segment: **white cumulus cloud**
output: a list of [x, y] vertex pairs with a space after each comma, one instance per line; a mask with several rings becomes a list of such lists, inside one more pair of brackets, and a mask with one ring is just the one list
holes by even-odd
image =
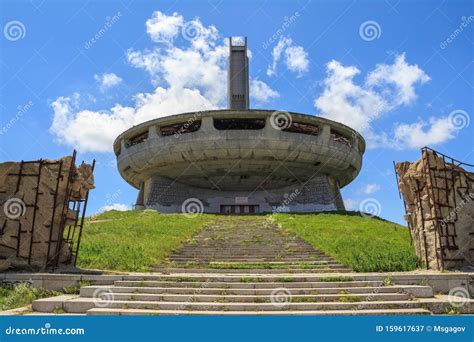
[[257, 103], [265, 103], [274, 98], [278, 98], [279, 97], [279, 93], [278, 92], [274, 90], [264, 82], [257, 79], [252, 79], [249, 86], [250, 88], [249, 90], [252, 97]]
[[99, 210], [102, 212], [113, 210], [122, 211], [126, 211], [131, 210], [131, 207], [125, 204], [118, 203], [114, 203], [114, 204], [104, 206]]
[[309, 64], [308, 55], [302, 46], [294, 45], [293, 40], [288, 37], [281, 36], [277, 44], [272, 51], [272, 56], [273, 60], [271, 65], [268, 66], [267, 73], [268, 76], [272, 76], [276, 74], [277, 70], [277, 66], [282, 57], [285, 65], [287, 69], [297, 74], [298, 77], [300, 77], [309, 70]]
[[98, 82], [101, 89], [102, 90], [107, 90], [107, 89], [120, 84], [124, 80], [118, 76], [114, 73], [105, 73], [101, 75], [96, 74], [94, 75], [94, 79]]
[[453, 138], [456, 133], [456, 127], [448, 117], [431, 118], [429, 122], [421, 121], [413, 123], [405, 123], [396, 125], [393, 132], [385, 132], [374, 129], [373, 124], [386, 114], [398, 108], [412, 104], [417, 98], [416, 87], [429, 81], [430, 77], [418, 66], [407, 62], [404, 54], [396, 56], [393, 64], [378, 64], [366, 77], [360, 84], [355, 82], [354, 78], [360, 74], [360, 70], [353, 66], [344, 66], [340, 62], [333, 60], [326, 65], [327, 71], [323, 93], [315, 99], [314, 104], [316, 108], [320, 110], [322, 116], [345, 124], [359, 131], [365, 136], [369, 147], [414, 148], [431, 144], [438, 144]]
[[[222, 39], [214, 26], [204, 26], [198, 18], [187, 21], [177, 13], [169, 15], [156, 11], [146, 23], [147, 33], [155, 44], [150, 48], [142, 50], [128, 50], [126, 56], [130, 65], [147, 73], [154, 88], [151, 92], [138, 93], [133, 98], [134, 102], [132, 106], [115, 105], [111, 108], [101, 111], [93, 111], [85, 109], [81, 105], [87, 98], [86, 94], [81, 95], [77, 94], [59, 97], [50, 104], [55, 114], [49, 131], [57, 138], [58, 142], [73, 146], [82, 152], [112, 152], [113, 141], [120, 133], [133, 126], [148, 120], [184, 112], [224, 108], [226, 95], [228, 45], [227, 40]], [[251, 98], [262, 103], [278, 97], [278, 93], [263, 81], [251, 78]], [[104, 74], [95, 78], [102, 83], [112, 81], [113, 77], [104, 78]], [[179, 40], [180, 35], [183, 39]]]
[[147, 32], [151, 38], [154, 42], [165, 43], [171, 43], [174, 39], [179, 33], [182, 26], [184, 22], [184, 18], [176, 12], [169, 16], [159, 11], [155, 11], [152, 15], [152, 17], [146, 21], [146, 26]]
[[417, 122], [409, 124], [396, 124], [394, 131], [394, 137], [393, 146], [398, 149], [411, 148], [417, 148], [442, 143], [455, 137], [457, 132], [459, 129], [453, 122], [449, 116], [447, 117], [431, 117], [428, 122], [421, 120]]
[[379, 185], [375, 183], [370, 183], [372, 184], [367, 184], [364, 188], [364, 193], [367, 194], [371, 194], [376, 192], [380, 190], [380, 185]]

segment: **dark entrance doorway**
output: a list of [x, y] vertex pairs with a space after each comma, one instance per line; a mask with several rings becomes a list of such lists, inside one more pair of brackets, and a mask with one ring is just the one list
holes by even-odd
[[223, 214], [229, 214], [227, 215], [234, 214], [252, 214], [259, 213], [259, 205], [221, 205], [220, 208], [220, 213]]

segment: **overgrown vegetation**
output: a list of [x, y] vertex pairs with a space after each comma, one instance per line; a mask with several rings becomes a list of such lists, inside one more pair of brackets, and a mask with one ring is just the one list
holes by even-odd
[[[193, 241], [192, 237], [209, 223], [220, 220], [222, 216], [205, 214], [190, 218], [180, 214], [162, 214], [152, 211], [129, 211], [125, 212], [110, 211], [88, 218], [84, 228], [78, 262], [78, 267], [123, 271], [150, 271], [155, 264], [165, 263], [167, 257], [185, 241]], [[272, 215], [283, 228], [283, 233], [299, 235], [317, 248], [352, 270], [360, 272], [379, 272], [408, 271], [417, 268], [417, 258], [411, 245], [408, 229], [394, 223], [377, 218], [363, 217], [358, 213], [350, 212], [333, 212], [314, 214], [282, 214]], [[279, 268], [275, 265], [252, 263], [245, 264], [213, 263], [210, 268], [252, 268], [258, 266], [264, 268]], [[315, 265], [302, 263], [300, 268], [309, 268]], [[236, 217], [235, 219], [253, 219], [250, 217]], [[191, 263], [186, 267], [195, 267], [199, 265]]]
[[112, 210], [89, 218], [84, 227], [78, 261], [78, 267], [87, 268], [126, 271], [149, 271], [154, 264], [160, 263], [176, 248], [199, 231], [207, 223], [211, 222], [213, 215], [199, 215], [191, 218], [178, 214], [163, 215], [154, 211], [131, 211], [121, 212]]
[[357, 213], [348, 213], [334, 212], [332, 213], [306, 214], [278, 214], [274, 216], [277, 222], [281, 224], [283, 228], [297, 234], [317, 248], [340, 262], [345, 266], [357, 272], [378, 272], [409, 271], [417, 268], [417, 258], [413, 247], [411, 246], [409, 232], [407, 228], [397, 224], [377, 218], [364, 217]]
[[353, 281], [353, 278], [349, 276], [330, 276], [328, 277], [323, 277], [319, 278], [319, 281], [322, 282], [340, 282]]
[[13, 288], [1, 287], [0, 285], [0, 311], [8, 310], [24, 306], [31, 304], [34, 300], [47, 297], [56, 296], [63, 293], [56, 291], [51, 291], [40, 288], [34, 288], [30, 286], [26, 283], [18, 283]]

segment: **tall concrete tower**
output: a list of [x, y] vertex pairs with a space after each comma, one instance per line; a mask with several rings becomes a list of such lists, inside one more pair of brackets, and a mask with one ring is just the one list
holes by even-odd
[[247, 45], [247, 37], [229, 37], [228, 80], [228, 109], [245, 110], [249, 110], [249, 75], [248, 68]]

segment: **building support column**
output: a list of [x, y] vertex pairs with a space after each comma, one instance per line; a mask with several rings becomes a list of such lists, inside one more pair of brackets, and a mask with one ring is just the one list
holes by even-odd
[[135, 210], [141, 210], [145, 209], [144, 200], [144, 182], [142, 182], [140, 186], [140, 187], [135, 205]]

